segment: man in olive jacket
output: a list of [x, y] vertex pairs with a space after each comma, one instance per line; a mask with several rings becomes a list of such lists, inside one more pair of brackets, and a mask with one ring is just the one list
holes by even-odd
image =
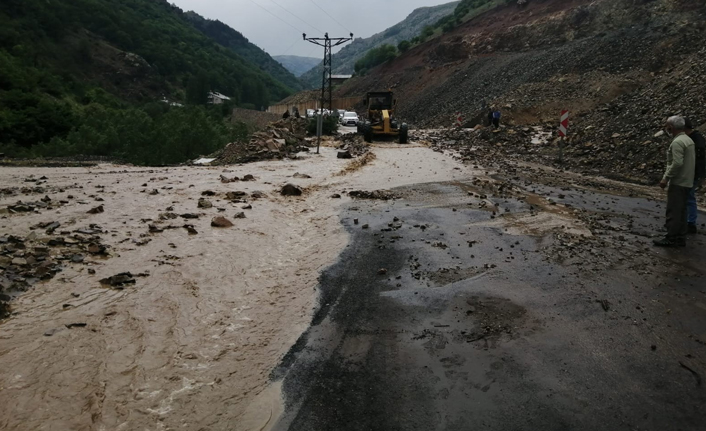
[[695, 130], [690, 120], [686, 117], [685, 122], [685, 133], [691, 138], [695, 145], [696, 163], [695, 170], [694, 185], [690, 193], [688, 201], [688, 232], [695, 235], [698, 231], [697, 227], [698, 213], [698, 208], [696, 194], [703, 180], [706, 179], [706, 140], [702, 134], [697, 130]]
[[672, 116], [667, 121], [665, 130], [673, 139], [667, 154], [667, 168], [660, 185], [663, 189], [668, 187], [667, 210], [667, 233], [665, 238], [653, 241], [655, 245], [665, 247], [686, 246], [687, 224], [687, 203], [690, 192], [694, 184], [695, 160], [695, 144], [685, 133], [685, 119], [680, 116]]

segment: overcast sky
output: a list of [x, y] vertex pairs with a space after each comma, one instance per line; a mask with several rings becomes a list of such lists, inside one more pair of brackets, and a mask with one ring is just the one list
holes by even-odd
[[192, 10], [207, 18], [220, 20], [242, 33], [251, 41], [272, 55], [283, 55], [283, 54], [318, 57], [323, 55], [323, 49], [302, 40], [302, 33], [306, 32], [308, 36], [323, 36], [323, 32], [329, 32], [330, 37], [346, 37], [351, 31], [357, 37], [367, 37], [384, 30], [401, 21], [416, 8], [447, 3], [452, 0], [169, 0], [186, 11]]

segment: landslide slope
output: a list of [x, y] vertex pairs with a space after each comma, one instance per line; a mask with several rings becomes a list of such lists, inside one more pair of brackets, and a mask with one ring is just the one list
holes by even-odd
[[[431, 7], [424, 7], [416, 9], [401, 22], [379, 33], [367, 38], [358, 38], [335, 54], [332, 59], [334, 74], [353, 74], [355, 62], [371, 49], [387, 44], [395, 46], [401, 41], [410, 39], [418, 35], [425, 26], [433, 24], [442, 18], [453, 13], [459, 1], [449, 3]], [[305, 73], [300, 78], [305, 88], [310, 89], [321, 87], [322, 65], [320, 61], [317, 66]], [[372, 9], [369, 13], [376, 13]]]
[[341, 96], [361, 95], [370, 90], [393, 88], [399, 101], [399, 114], [407, 121], [419, 127], [451, 126], [455, 112], [461, 112], [471, 126], [482, 121], [487, 105], [499, 105], [505, 123], [520, 125], [557, 125], [560, 110], [567, 109], [572, 113], [572, 131], [568, 153], [576, 165], [603, 172], [629, 172], [632, 177], [653, 179], [659, 172], [665, 144], [654, 137], [667, 115], [682, 114], [691, 117], [697, 125], [706, 122], [706, 51], [703, 44], [706, 25], [706, 7], [703, 1], [681, 0], [531, 0], [525, 8], [514, 5], [500, 6], [463, 24], [453, 31], [415, 48], [370, 72], [367, 76], [348, 81], [337, 93]]

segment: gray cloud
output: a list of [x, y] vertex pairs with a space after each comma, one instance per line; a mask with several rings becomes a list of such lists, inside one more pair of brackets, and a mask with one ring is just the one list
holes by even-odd
[[[368, 37], [401, 21], [415, 9], [424, 6], [430, 6], [447, 3], [451, 0], [244, 0], [170, 0], [183, 10], [192, 10], [209, 19], [218, 19], [244, 34], [249, 40], [273, 55], [285, 54], [318, 57], [323, 54], [322, 48], [303, 41], [301, 33], [305, 32], [311, 36], [324, 35], [320, 32], [329, 32], [331, 37], [345, 37], [351, 31], [357, 37]], [[327, 13], [333, 17], [335, 21], [325, 14]], [[321, 6], [325, 13], [315, 5]]]

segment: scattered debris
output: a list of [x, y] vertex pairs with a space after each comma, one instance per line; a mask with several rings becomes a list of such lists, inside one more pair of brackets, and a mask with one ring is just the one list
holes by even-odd
[[117, 289], [124, 289], [126, 285], [131, 284], [135, 284], [136, 280], [130, 272], [123, 272], [100, 280], [101, 284], [110, 286]]
[[349, 196], [356, 199], [386, 200], [395, 199], [398, 197], [392, 192], [384, 190], [364, 191], [359, 190], [349, 192]]
[[597, 299], [596, 302], [600, 304], [602, 306], [603, 310], [607, 312], [610, 308], [610, 304], [608, 300], [602, 299], [604, 300]]
[[[253, 133], [249, 142], [237, 142], [229, 144], [224, 148], [211, 164], [217, 165], [225, 165], [291, 157], [302, 151], [308, 151], [306, 136], [308, 125], [307, 119], [290, 117], [270, 124], [262, 131]], [[252, 181], [255, 179], [246, 177], [242, 181]]]

